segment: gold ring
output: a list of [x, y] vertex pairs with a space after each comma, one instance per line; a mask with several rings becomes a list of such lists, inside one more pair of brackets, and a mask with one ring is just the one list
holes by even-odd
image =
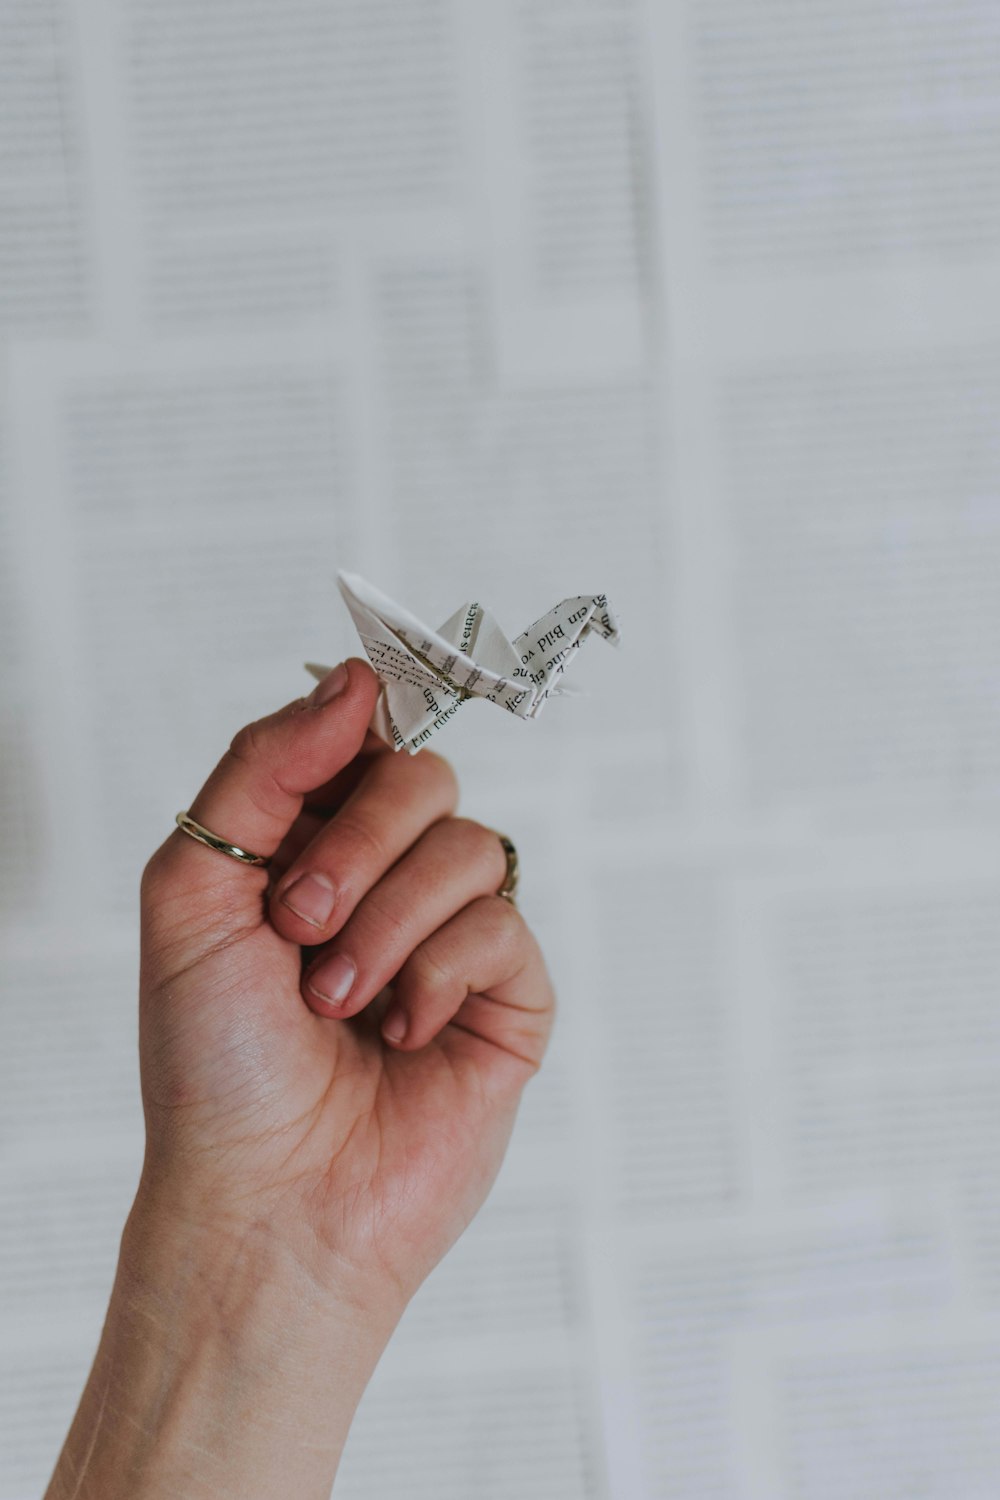
[[493, 831], [499, 839], [506, 857], [506, 870], [504, 879], [496, 894], [514, 904], [514, 898], [519, 878], [519, 865], [517, 849], [511, 840], [504, 834], [494, 829]]
[[269, 857], [253, 854], [223, 839], [189, 817], [186, 811], [177, 813], [175, 821], [180, 829], [194, 839], [207, 846], [249, 865], [256, 866], [266, 866], [269, 862]]

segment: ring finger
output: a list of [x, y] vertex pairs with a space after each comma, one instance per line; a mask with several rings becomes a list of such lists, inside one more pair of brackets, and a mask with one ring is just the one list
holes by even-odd
[[507, 858], [496, 832], [468, 819], [448, 818], [431, 826], [408, 853], [367, 893], [336, 938], [317, 954], [303, 975], [302, 993], [308, 1004], [321, 1015], [344, 1017], [356, 1014], [396, 975], [416, 947], [474, 899], [497, 892], [506, 874]]

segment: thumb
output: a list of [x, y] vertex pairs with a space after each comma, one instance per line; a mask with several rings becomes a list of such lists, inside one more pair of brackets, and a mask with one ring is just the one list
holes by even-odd
[[[330, 671], [310, 694], [241, 729], [187, 811], [190, 818], [238, 849], [268, 858], [277, 850], [301, 810], [305, 794], [325, 784], [353, 759], [364, 741], [379, 690], [378, 679], [367, 663], [354, 657]], [[185, 964], [204, 951], [259, 926], [265, 919], [266, 868], [250, 865], [199, 842], [177, 828], [152, 856], [143, 874], [141, 898], [144, 934], [156, 942], [186, 948]]]

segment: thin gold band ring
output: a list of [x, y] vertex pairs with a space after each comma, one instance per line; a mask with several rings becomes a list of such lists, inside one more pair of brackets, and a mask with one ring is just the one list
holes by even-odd
[[210, 848], [214, 849], [251, 866], [266, 866], [269, 862], [269, 857], [255, 854], [225, 840], [189, 817], [185, 810], [176, 815], [177, 826], [186, 834]]
[[493, 829], [503, 848], [506, 859], [506, 868], [504, 880], [496, 894], [514, 904], [514, 899], [518, 884], [519, 876], [519, 861], [516, 847], [509, 838], [498, 830]]

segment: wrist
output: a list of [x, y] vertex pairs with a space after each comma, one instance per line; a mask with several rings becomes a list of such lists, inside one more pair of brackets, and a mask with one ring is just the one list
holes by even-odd
[[318, 1281], [268, 1225], [207, 1227], [180, 1224], [140, 1195], [123, 1232], [118, 1270], [102, 1338], [88, 1384], [48, 1494], [50, 1500], [66, 1497], [147, 1500], [177, 1494], [262, 1500], [289, 1493], [327, 1498], [354, 1411], [400, 1313], [395, 1296], [380, 1300], [348, 1275], [341, 1286]]
[[352, 1329], [381, 1349], [404, 1311], [405, 1303], [397, 1287], [386, 1278], [365, 1272], [327, 1246], [319, 1246], [301, 1219], [297, 1205], [285, 1213], [278, 1207], [253, 1219], [226, 1214], [207, 1219], [184, 1214], [164, 1195], [141, 1186], [123, 1229], [114, 1294], [122, 1306], [131, 1304], [137, 1313], [172, 1315], [182, 1306], [186, 1312], [185, 1324], [222, 1327], [230, 1337], [238, 1331], [250, 1340], [274, 1336], [290, 1343], [322, 1342], [328, 1330], [342, 1333]]

